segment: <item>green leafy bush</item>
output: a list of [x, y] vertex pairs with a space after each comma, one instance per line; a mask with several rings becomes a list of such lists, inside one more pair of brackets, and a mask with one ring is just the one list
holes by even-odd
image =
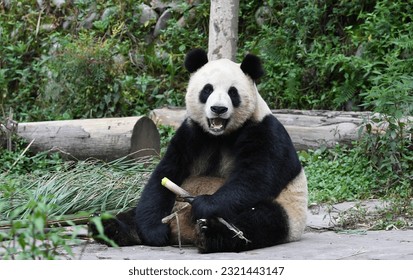
[[113, 58], [115, 54], [113, 53], [114, 43], [112, 40], [95, 41], [95, 38], [85, 34], [80, 34], [79, 38], [73, 42], [59, 42], [62, 44], [51, 58], [46, 62], [46, 68], [48, 71], [48, 76], [44, 82], [45, 86], [43, 93], [40, 96], [46, 108], [56, 115], [61, 115], [65, 118], [83, 118], [112, 116], [123, 112], [120, 107], [123, 100], [121, 85], [119, 79], [123, 74], [124, 61], [115, 62]]
[[[268, 1], [268, 11], [263, 27], [252, 29], [257, 33], [251, 38], [243, 36], [243, 49], [256, 51], [264, 58], [267, 76], [260, 86], [261, 92], [273, 108], [339, 109], [354, 110], [375, 109], [375, 92], [377, 86], [384, 88], [389, 87], [382, 82], [397, 77], [396, 81], [411, 81], [411, 74], [413, 47], [411, 40], [411, 13], [413, 6], [411, 2], [382, 0], [376, 1], [301, 1]], [[397, 96], [389, 92], [387, 96], [393, 96], [393, 102], [397, 103]], [[404, 87], [411, 91], [411, 83], [405, 83]]]
[[[8, 4], [0, 3], [0, 66], [0, 106], [6, 111], [13, 107], [17, 121], [47, 120], [92, 117], [139, 115], [147, 113], [149, 109], [165, 105], [183, 106], [185, 84], [188, 76], [181, 65], [186, 50], [196, 47], [206, 47], [207, 37], [209, 2], [203, 2], [194, 9], [184, 2], [180, 5], [179, 12], [174, 12], [167, 27], [154, 39], [151, 34], [155, 22], [139, 23], [139, 4], [147, 1], [71, 1], [57, 9], [50, 1], [37, 2], [25, 0], [26, 1], [12, 1]], [[182, 15], [186, 18], [186, 24], [178, 27], [177, 23]], [[96, 20], [90, 21], [89, 16], [96, 14]]]
[[[371, 159], [362, 146], [356, 146], [352, 148], [337, 146], [333, 149], [322, 149], [299, 152], [300, 159], [304, 166], [308, 181], [310, 202], [315, 203], [325, 202], [334, 203], [345, 201], [351, 201], [363, 199], [380, 198], [393, 199], [402, 203], [409, 205], [411, 204], [410, 200], [413, 195], [411, 169], [406, 169], [404, 175], [396, 174], [392, 168], [386, 168], [382, 165], [377, 166], [373, 164]], [[403, 165], [405, 168], [409, 161], [405, 161]]]
[[374, 193], [380, 192], [380, 187], [376, 188], [375, 181], [377, 175], [371, 166], [369, 161], [360, 151], [338, 146], [334, 149], [330, 150], [324, 149], [305, 151], [300, 152], [299, 155], [305, 170], [307, 176], [309, 189], [309, 201], [313, 203], [325, 202], [334, 203], [345, 201], [350, 201], [360, 199], [365, 199], [374, 197]]

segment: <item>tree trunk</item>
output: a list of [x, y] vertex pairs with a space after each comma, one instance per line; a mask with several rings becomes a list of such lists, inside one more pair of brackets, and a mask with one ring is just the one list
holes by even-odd
[[129, 155], [133, 158], [151, 155], [159, 155], [160, 147], [160, 139], [158, 131], [154, 123], [148, 117], [128, 117], [124, 118], [111, 118], [55, 121], [20, 123], [18, 125], [17, 134], [29, 141], [35, 140], [30, 149], [35, 152], [42, 151], [56, 151], [61, 153], [64, 158], [81, 160], [89, 158], [94, 158], [109, 161]]
[[[363, 116], [367, 116], [368, 113], [356, 112], [322, 111], [279, 110], [272, 110], [275, 117], [284, 125], [290, 136], [297, 150], [315, 149], [322, 146], [333, 147], [336, 143], [349, 144], [353, 141], [358, 139], [358, 130], [362, 121]], [[173, 109], [164, 108], [151, 111], [150, 118], [157, 124], [169, 125], [176, 128], [181, 124], [185, 117], [186, 113], [184, 109]]]
[[239, 0], [211, 0], [210, 7], [209, 33], [208, 54], [208, 60], [214, 60], [222, 58], [226, 58], [235, 61], [236, 49], [237, 49], [238, 27]]

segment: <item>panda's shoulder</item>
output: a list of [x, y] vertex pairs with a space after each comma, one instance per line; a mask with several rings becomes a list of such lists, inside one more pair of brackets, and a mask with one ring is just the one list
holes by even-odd
[[243, 138], [251, 140], [254, 139], [254, 142], [266, 143], [269, 145], [274, 145], [274, 143], [281, 147], [294, 149], [293, 148], [292, 142], [289, 134], [282, 123], [272, 114], [267, 114], [262, 120], [258, 121], [248, 121], [242, 129]]
[[282, 135], [286, 133], [286, 131], [282, 123], [272, 114], [267, 114], [259, 121], [250, 120], [248, 124], [245, 126], [246, 130], [257, 130], [268, 133], [272, 134], [277, 131], [277, 134], [282, 134]]

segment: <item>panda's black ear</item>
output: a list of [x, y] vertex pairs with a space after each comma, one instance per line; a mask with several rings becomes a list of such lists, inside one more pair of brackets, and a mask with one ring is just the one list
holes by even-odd
[[206, 64], [208, 61], [207, 53], [202, 49], [194, 49], [187, 53], [184, 64], [186, 69], [191, 73], [193, 73]]
[[247, 54], [243, 60], [240, 67], [243, 72], [248, 75], [254, 80], [258, 79], [264, 75], [264, 71], [262, 66], [261, 61], [257, 56], [251, 54]]

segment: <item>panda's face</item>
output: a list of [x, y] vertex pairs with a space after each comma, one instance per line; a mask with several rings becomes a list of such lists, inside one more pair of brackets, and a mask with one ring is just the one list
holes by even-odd
[[218, 135], [227, 134], [237, 129], [241, 126], [251, 117], [255, 110], [257, 101], [257, 92], [255, 84], [251, 77], [245, 74], [241, 69], [240, 65], [226, 59], [212, 61], [207, 63], [193, 73], [189, 82], [186, 95], [186, 103], [188, 116], [202, 126], [204, 130], [214, 135]]

